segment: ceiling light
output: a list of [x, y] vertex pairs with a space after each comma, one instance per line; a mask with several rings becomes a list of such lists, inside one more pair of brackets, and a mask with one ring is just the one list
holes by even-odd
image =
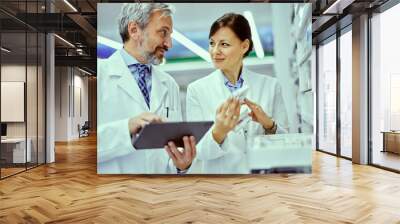
[[64, 1], [73, 11], [78, 12], [78, 11], [72, 4], [67, 1], [69, 0], [64, 0]]
[[340, 1], [341, 0], [336, 0], [333, 4], [326, 9], [322, 14], [327, 14], [328, 13], [333, 9], [337, 7], [337, 5]]
[[7, 53], [10, 53], [12, 51], [6, 48], [2, 47], [0, 48], [2, 52], [3, 51]]
[[112, 48], [117, 49], [121, 49], [123, 46], [124, 45], [116, 41], [109, 39], [105, 37], [99, 36], [97, 36], [97, 42]]
[[196, 54], [208, 62], [211, 62], [211, 59], [209, 53], [198, 45], [189, 39], [181, 33], [178, 31], [174, 29], [172, 34], [172, 38], [173, 38], [179, 42], [194, 53]]
[[65, 39], [60, 36], [56, 34], [53, 35], [68, 45], [74, 48], [75, 48], [75, 45], [74, 45]]
[[353, 3], [356, 0], [337, 0], [325, 10], [324, 11], [322, 14], [342, 14], [344, 9]]
[[79, 70], [84, 73], [90, 76], [93, 75], [87, 71], [82, 69], [78, 67], [78, 71]]
[[252, 39], [255, 51], [258, 58], [263, 58], [264, 56], [264, 52], [259, 35], [258, 34], [257, 28], [252, 14], [250, 11], [245, 11], [244, 14], [244, 16], [248, 21], [251, 29]]

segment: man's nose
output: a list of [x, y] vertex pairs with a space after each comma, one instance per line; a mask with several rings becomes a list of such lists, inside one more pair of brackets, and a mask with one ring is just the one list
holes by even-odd
[[172, 39], [170, 35], [169, 35], [165, 41], [164, 40], [164, 44], [169, 50], [172, 46]]

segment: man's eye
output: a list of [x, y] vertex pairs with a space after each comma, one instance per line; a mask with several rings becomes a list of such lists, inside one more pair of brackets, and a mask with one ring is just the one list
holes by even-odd
[[222, 43], [222, 46], [231, 46], [227, 43]]

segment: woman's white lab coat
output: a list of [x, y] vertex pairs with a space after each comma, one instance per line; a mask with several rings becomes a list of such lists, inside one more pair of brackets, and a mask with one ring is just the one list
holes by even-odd
[[[190, 170], [191, 173], [206, 173], [219, 174], [223, 173], [232, 174], [241, 174], [250, 172], [248, 167], [246, 154], [248, 137], [256, 135], [264, 134], [264, 129], [259, 123], [251, 121], [245, 124], [241, 124], [242, 128], [236, 127], [233, 131], [229, 132], [226, 138], [221, 145], [215, 142], [211, 134], [212, 127], [197, 145], [197, 157]], [[187, 89], [187, 99], [186, 104], [188, 121], [215, 120], [216, 112], [217, 108], [233, 94], [225, 87], [223, 73], [219, 70], [217, 70], [207, 76], [196, 81], [190, 84]], [[281, 92], [280, 86], [275, 78], [253, 72], [243, 67], [242, 76], [244, 80], [243, 85], [247, 85], [250, 88], [246, 95], [247, 98], [261, 106], [265, 112], [277, 122], [278, 126], [277, 133], [285, 133], [287, 129], [287, 116]]]
[[166, 109], [168, 106], [169, 121], [181, 121], [182, 119], [179, 92], [179, 87], [172, 77], [152, 66], [152, 89], [150, 99], [150, 110], [148, 109], [141, 92], [133, 76], [127, 67], [119, 51], [116, 51], [110, 58], [98, 61], [98, 99], [97, 103], [98, 107], [98, 167], [98, 173], [103, 174], [118, 174], [122, 173], [127, 174], [154, 173], [176, 173], [176, 169], [171, 167], [172, 162], [164, 149], [137, 150], [133, 147], [128, 127], [128, 120], [132, 117], [136, 116], [144, 112], [152, 112], [161, 116], [166, 117]]

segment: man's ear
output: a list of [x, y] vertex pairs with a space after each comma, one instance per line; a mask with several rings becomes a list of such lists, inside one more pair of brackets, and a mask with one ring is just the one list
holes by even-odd
[[139, 39], [140, 33], [141, 35], [141, 30], [137, 22], [129, 22], [128, 25], [128, 30], [129, 38], [135, 40]]

